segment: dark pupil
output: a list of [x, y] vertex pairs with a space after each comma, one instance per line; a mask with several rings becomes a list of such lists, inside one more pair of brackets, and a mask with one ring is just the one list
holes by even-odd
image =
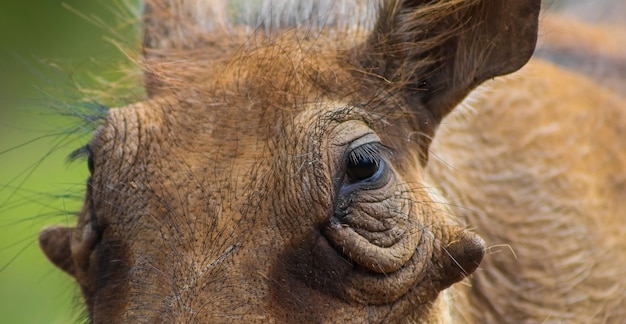
[[380, 162], [379, 158], [375, 156], [365, 155], [355, 155], [353, 152], [348, 160], [348, 163], [346, 169], [346, 174], [349, 182], [352, 183], [360, 181], [365, 180], [372, 177], [378, 170]]

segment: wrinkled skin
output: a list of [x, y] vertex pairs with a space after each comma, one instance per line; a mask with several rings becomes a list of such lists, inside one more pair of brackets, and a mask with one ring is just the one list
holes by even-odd
[[[487, 79], [515, 71], [525, 64], [535, 48], [539, 1], [388, 1], [371, 32], [321, 30], [315, 37], [287, 28], [266, 37], [260, 32], [250, 39], [218, 33], [202, 34], [169, 15], [168, 1], [150, 1], [145, 18], [145, 83], [149, 99], [111, 112], [88, 146], [91, 172], [85, 203], [75, 228], [52, 227], [41, 233], [40, 242], [49, 259], [78, 280], [92, 322], [441, 322], [455, 320], [470, 322], [619, 322], [624, 319], [626, 234], [620, 226], [624, 214], [625, 130], [624, 98], [580, 76], [537, 60], [515, 76], [493, 81], [469, 100], [476, 112], [462, 111], [443, 120], [471, 90]], [[483, 268], [470, 278], [471, 285], [454, 285], [478, 268], [484, 256]], [[513, 252], [487, 253], [485, 248], [507, 245]]]

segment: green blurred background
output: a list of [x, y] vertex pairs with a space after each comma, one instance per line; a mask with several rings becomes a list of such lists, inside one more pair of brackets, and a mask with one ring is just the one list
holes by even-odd
[[134, 48], [137, 39], [136, 16], [139, 9], [135, 1], [33, 0], [29, 1], [3, 0], [0, 4], [0, 323], [65, 323], [80, 322], [84, 319], [79, 292], [71, 278], [52, 266], [39, 251], [36, 234], [48, 224], [73, 224], [75, 220], [74, 212], [79, 209], [88, 172], [83, 160], [68, 164], [67, 155], [88, 141], [90, 131], [78, 118], [63, 116], [65, 112], [86, 107], [85, 101], [114, 105], [138, 96], [137, 84], [128, 91], [114, 94], [111, 98], [99, 98], [97, 93], [83, 92], [79, 89], [99, 89], [114, 88], [123, 74], [122, 66], [129, 66], [129, 61], [113, 43], [117, 42], [128, 48]]

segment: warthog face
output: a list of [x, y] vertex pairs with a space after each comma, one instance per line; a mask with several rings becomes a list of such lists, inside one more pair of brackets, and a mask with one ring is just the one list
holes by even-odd
[[377, 13], [374, 28], [334, 29], [331, 23], [297, 23], [295, 28], [265, 24], [252, 34], [233, 28], [204, 34], [189, 26], [198, 14], [180, 13], [178, 5], [199, 5], [201, 1], [149, 2], [146, 13], [146, 101], [111, 111], [86, 148], [91, 173], [84, 205], [75, 228], [50, 227], [40, 235], [41, 246], [49, 259], [78, 280], [93, 322], [290, 321], [435, 321], [445, 319], [448, 300], [439, 293], [475, 270], [485, 253], [482, 240], [455, 221], [444, 201], [424, 178], [428, 146], [438, 123], [473, 87], [488, 78], [514, 71], [526, 62], [534, 49], [539, 1], [387, 1]]

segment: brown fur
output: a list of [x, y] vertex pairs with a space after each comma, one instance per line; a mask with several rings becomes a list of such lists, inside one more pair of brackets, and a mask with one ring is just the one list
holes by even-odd
[[[197, 0], [150, 1], [146, 4], [144, 50], [146, 101], [110, 111], [106, 121], [88, 145], [93, 166], [84, 206], [75, 228], [50, 228], [39, 235], [42, 248], [51, 261], [76, 278], [82, 290], [92, 322], [451, 322], [623, 321], [625, 234], [619, 225], [625, 211], [625, 118], [622, 98], [582, 77], [538, 60], [513, 76], [488, 82], [466, 100], [476, 111], [460, 108], [446, 117], [468, 93], [485, 80], [517, 70], [527, 62], [536, 44], [539, 1], [388, 1], [379, 9], [373, 1], [330, 17], [323, 7], [293, 9], [311, 14], [311, 19], [279, 15], [279, 20], [261, 19], [257, 29], [242, 17], [206, 22], [199, 13], [229, 13], [228, 8]], [[355, 149], [380, 141], [388, 148], [377, 150], [379, 177], [364, 181], [350, 181], [348, 157]], [[475, 271], [487, 251], [482, 267], [463, 285], [454, 285]], [[354, 26], [341, 22], [353, 12]]]
[[431, 149], [433, 154], [428, 170], [433, 183], [443, 184], [443, 189], [457, 215], [464, 218], [492, 246], [480, 268], [471, 280], [471, 288], [463, 287], [460, 295], [468, 294], [470, 306], [462, 306], [459, 312], [465, 320], [495, 323], [540, 322], [618, 323], [626, 317], [623, 306], [626, 301], [626, 271], [622, 265], [626, 263], [626, 228], [623, 224], [626, 211], [626, 140], [626, 104], [620, 96], [599, 87], [592, 81], [537, 59], [514, 75], [490, 82], [478, 90], [470, 104], [477, 110], [452, 116], [443, 124]]

